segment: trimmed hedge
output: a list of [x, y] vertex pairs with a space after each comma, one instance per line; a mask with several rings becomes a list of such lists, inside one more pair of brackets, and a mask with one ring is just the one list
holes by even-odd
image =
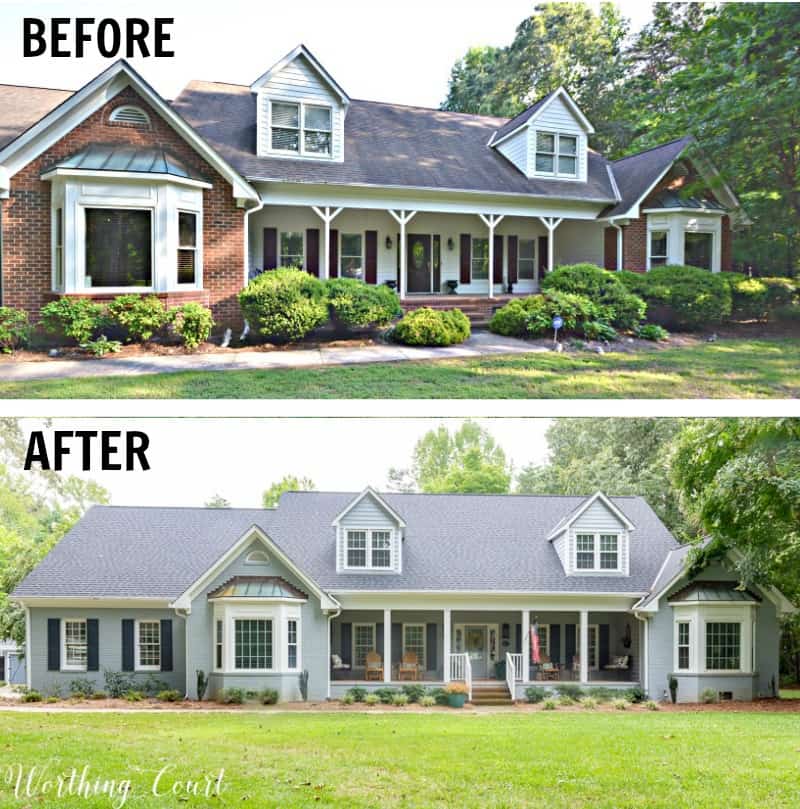
[[284, 342], [302, 339], [309, 333], [326, 322], [329, 317], [324, 285], [320, 280], [302, 270], [291, 268], [282, 268], [263, 273], [249, 283], [239, 295], [239, 302], [244, 316], [256, 333], [274, 342]]
[[202, 343], [207, 341], [215, 322], [209, 309], [195, 302], [189, 302], [169, 310], [168, 317], [175, 332], [181, 339], [185, 347], [191, 351], [195, 349]]
[[557, 315], [563, 319], [563, 331], [570, 332], [578, 331], [582, 333], [591, 332], [607, 339], [613, 330], [603, 319], [605, 310], [587, 297], [577, 294], [552, 290], [543, 294], [512, 300], [494, 314], [489, 324], [489, 330], [500, 335], [521, 337], [532, 335], [552, 334], [552, 320]]
[[772, 277], [756, 278], [737, 273], [725, 273], [721, 275], [730, 286], [732, 297], [732, 313], [735, 318], [766, 320], [780, 314], [784, 309], [798, 306], [798, 290], [793, 279], [782, 277]]
[[112, 323], [117, 324], [127, 332], [129, 340], [135, 342], [145, 342], [149, 340], [167, 324], [170, 318], [167, 310], [156, 295], [147, 295], [129, 294], [117, 296], [108, 306], [108, 312]]
[[0, 353], [11, 353], [16, 349], [26, 344], [30, 334], [30, 326], [27, 313], [22, 310], [6, 307], [0, 307]]
[[589, 298], [598, 308], [596, 320], [615, 327], [628, 330], [633, 329], [644, 319], [647, 308], [645, 301], [631, 292], [619, 278], [617, 273], [610, 272], [591, 263], [560, 266], [542, 280], [542, 289], [546, 292], [557, 291], [576, 294]]
[[88, 343], [106, 323], [106, 315], [104, 306], [86, 298], [77, 298], [63, 297], [46, 304], [41, 310], [42, 325], [47, 332], [72, 339], [80, 345]]
[[325, 282], [325, 293], [331, 309], [336, 319], [345, 326], [352, 328], [365, 328], [388, 325], [391, 321], [402, 314], [398, 295], [386, 285], [370, 285], [356, 279], [338, 278]]
[[393, 339], [398, 342], [409, 345], [426, 346], [448, 346], [464, 342], [470, 336], [471, 330], [468, 318], [459, 309], [447, 310], [434, 310], [430, 308], [425, 307], [408, 312], [396, 325], [392, 335]]

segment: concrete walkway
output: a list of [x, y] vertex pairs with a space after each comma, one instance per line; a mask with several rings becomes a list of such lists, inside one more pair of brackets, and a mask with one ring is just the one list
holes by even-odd
[[503, 337], [486, 332], [476, 332], [464, 343], [456, 346], [421, 348], [387, 344], [350, 347], [340, 346], [270, 351], [231, 351], [227, 353], [195, 354], [164, 356], [141, 356], [133, 358], [108, 357], [104, 359], [32, 361], [0, 363], [0, 381], [25, 381], [67, 378], [122, 376], [193, 371], [256, 370], [287, 368], [304, 368], [337, 365], [464, 358], [549, 351], [545, 347], [514, 338]]

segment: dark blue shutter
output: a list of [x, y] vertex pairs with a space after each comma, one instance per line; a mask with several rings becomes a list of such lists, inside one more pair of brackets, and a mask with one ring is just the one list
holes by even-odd
[[560, 661], [560, 625], [555, 624], [550, 626], [550, 644], [549, 655], [551, 662], [558, 664]]
[[521, 624], [515, 624], [515, 652], [519, 653], [523, 651], [522, 646], [522, 628]]
[[383, 658], [384, 650], [384, 623], [376, 623], [376, 647], [375, 651], [381, 655], [381, 658]]
[[160, 671], [164, 672], [169, 672], [173, 671], [173, 644], [172, 619], [162, 619], [160, 622], [160, 637], [161, 647], [160, 651], [161, 661]]
[[340, 626], [340, 656], [344, 664], [351, 665], [352, 663], [352, 623], [342, 623]]
[[599, 624], [599, 665], [601, 669], [609, 664], [609, 630], [610, 628], [608, 624]]
[[98, 619], [87, 619], [87, 670], [93, 672], [99, 671], [99, 624]]
[[426, 626], [426, 654], [427, 658], [425, 662], [426, 671], [430, 671], [435, 672], [438, 667], [437, 628], [437, 624], [429, 622]]
[[134, 671], [134, 623], [133, 619], [122, 619], [122, 671]]
[[264, 271], [273, 270], [278, 266], [277, 240], [278, 236], [276, 228], [263, 228], [263, 253], [262, 258]]
[[572, 669], [574, 666], [574, 658], [576, 654], [576, 624], [569, 624], [565, 626], [565, 664], [567, 668]]
[[392, 657], [392, 663], [399, 663], [402, 658], [402, 624], [398, 623], [392, 623], [391, 629]]
[[49, 618], [47, 622], [47, 671], [60, 671], [60, 619], [56, 618]]

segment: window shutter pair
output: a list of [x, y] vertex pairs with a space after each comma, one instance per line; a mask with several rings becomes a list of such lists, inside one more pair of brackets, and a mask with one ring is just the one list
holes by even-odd
[[[55, 618], [49, 618], [47, 624], [47, 671], [61, 671], [61, 619]], [[99, 671], [99, 619], [86, 619], [87, 650], [87, 671], [94, 672]]]
[[[160, 656], [161, 662], [160, 671], [165, 672], [173, 672], [173, 652], [172, 619], [161, 619], [160, 624]], [[122, 670], [130, 672], [135, 670], [134, 625], [134, 619], [122, 619]]]

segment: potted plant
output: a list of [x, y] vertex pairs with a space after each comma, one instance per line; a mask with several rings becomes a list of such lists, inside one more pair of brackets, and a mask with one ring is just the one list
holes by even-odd
[[448, 279], [445, 283], [448, 290], [448, 294], [456, 294], [456, 290], [458, 286], [459, 282], [454, 279]]
[[669, 675], [668, 680], [668, 686], [672, 703], [675, 704], [677, 700], [678, 680], [674, 675]]
[[468, 694], [468, 688], [465, 683], [457, 682], [451, 682], [445, 686], [444, 691], [447, 697], [448, 705], [454, 708], [462, 708], [466, 701]]

